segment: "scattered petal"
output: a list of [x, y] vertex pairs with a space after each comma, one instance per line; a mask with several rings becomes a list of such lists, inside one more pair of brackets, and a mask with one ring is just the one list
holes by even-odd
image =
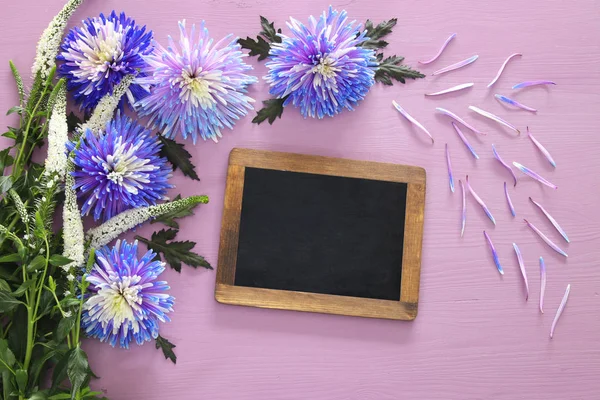
[[563, 237], [569, 244], [570, 241], [566, 233], [560, 226], [556, 220], [547, 212], [543, 206], [535, 201], [530, 197], [529, 196], [529, 200], [543, 212], [543, 213], [556, 229]]
[[505, 162], [503, 160], [499, 155], [496, 149], [494, 144], [492, 144], [492, 148], [494, 156], [507, 170], [509, 170], [514, 180], [514, 186], [516, 186], [517, 182], [517, 178], [514, 172], [510, 166]]
[[472, 188], [469, 182], [468, 175], [466, 177], [466, 181], [467, 187], [472, 195], [476, 201], [482, 208], [490, 220], [496, 225], [495, 219], [494, 218], [489, 209], [483, 201], [476, 193]]
[[498, 270], [501, 275], [504, 275], [503, 269], [499, 261], [499, 259], [495, 248], [488, 234], [484, 231], [483, 232], [485, 237], [491, 249], [494, 261], [496, 266]]
[[479, 159], [479, 157], [476, 153], [474, 149], [468, 141], [458, 126], [452, 120], [452, 125], [459, 136], [465, 145], [469, 150], [474, 157], [475, 159]]
[[561, 302], [558, 308], [554, 319], [551, 328], [550, 334], [550, 338], [553, 338], [554, 332], [558, 321], [564, 309], [568, 299], [570, 291], [571, 285], [569, 284], [568, 283], [565, 293]]
[[556, 83], [551, 81], [543, 80], [538, 80], [536, 81], [527, 81], [514, 85], [512, 89], [520, 89], [532, 86], [543, 85], [556, 85]]
[[525, 268], [523, 259], [520, 250], [516, 244], [517, 243], [513, 243], [513, 245], [515, 252], [516, 253], [519, 265], [521, 274], [525, 285], [526, 291], [526, 301], [528, 300], [529, 294], [529, 290], [528, 281]]
[[541, 313], [544, 313], [543, 309], [545, 292], [546, 286], [546, 270], [544, 261], [542, 257], [541, 256], [539, 260], [540, 264], [540, 278], [541, 284], [540, 289], [539, 308]]
[[462, 204], [461, 225], [461, 237], [463, 237], [466, 223], [466, 193], [464, 185], [461, 179], [459, 182], [461, 187], [462, 197]]
[[495, 94], [495, 98], [500, 101], [511, 105], [524, 110], [536, 113], [537, 109], [532, 108], [507, 97], [499, 94]]
[[431, 139], [432, 143], [434, 143], [434, 140], [432, 136], [427, 129], [403, 109], [397, 102], [393, 100], [392, 103], [394, 106], [406, 119], [419, 128], [428, 135]]
[[438, 75], [452, 71], [466, 66], [474, 62], [478, 59], [479, 55], [475, 55], [471, 57], [456, 63], [443, 68], [436, 71], [432, 74], [433, 76]]
[[512, 130], [516, 132], [520, 135], [520, 131], [513, 125], [509, 123], [501, 118], [493, 114], [474, 106], [469, 106], [469, 109], [496, 122], [507, 127]]
[[466, 84], [461, 84], [444, 90], [428, 94], [425, 94], [425, 96], [436, 96], [454, 92], [466, 89], [474, 86], [474, 83], [464, 83]]
[[506, 182], [504, 182], [504, 190], [507, 202], [509, 206], [512, 216], [515, 217], [516, 215], [516, 213], [513, 204], [509, 195]]
[[447, 46], [457, 35], [458, 34], [454, 33], [453, 34], [449, 36], [443, 44], [438, 52], [434, 57], [427, 61], [419, 61], [419, 63], [424, 65], [429, 64], [433, 62], [438, 59]]
[[503, 63], [500, 68], [497, 74], [493, 79], [487, 86], [488, 88], [495, 84], [501, 75], [507, 64], [511, 59], [517, 56], [522, 56], [522, 54], [518, 53], [514, 53], [509, 56]]
[[445, 115], [450, 117], [463, 125], [474, 132], [481, 135], [486, 135], [486, 134], [480, 131], [469, 124], [461, 118], [459, 117], [455, 114], [443, 108], [437, 107], [436, 110], [441, 113]]
[[567, 253], [565, 252], [561, 249], [555, 244], [536, 227], [525, 219], [524, 220], [525, 222], [546, 244], [558, 253], [564, 256], [564, 257], [568, 257]]
[[449, 183], [451, 191], [454, 193], [455, 190], [454, 185], [454, 181], [453, 177], [449, 151], [447, 142], [445, 146], [446, 154], [446, 158], [448, 171], [449, 179]]
[[527, 131], [528, 135], [531, 140], [540, 151], [546, 158], [553, 167], [556, 168], [556, 164], [550, 153], [548, 151], [530, 132], [528, 127], [527, 126]]
[[557, 186], [552, 183], [533, 171], [517, 162], [513, 162], [513, 165], [522, 172], [527, 175], [541, 183], [554, 189], [557, 189]]

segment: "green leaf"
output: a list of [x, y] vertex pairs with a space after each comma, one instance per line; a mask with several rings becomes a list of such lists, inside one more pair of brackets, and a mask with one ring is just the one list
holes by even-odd
[[[53, 349], [49, 349], [44, 346], [44, 352], [38, 356], [32, 358], [30, 369], [30, 373], [31, 377], [30, 381], [34, 386], [39, 385], [39, 380], [42, 370], [46, 370], [45, 366], [47, 362], [57, 355], [57, 350]], [[52, 341], [48, 343], [53, 343]], [[45, 379], [45, 375], [43, 378]]]
[[47, 400], [49, 399], [47, 394], [46, 391], [39, 391], [34, 393], [26, 400]]
[[12, 294], [17, 298], [22, 296], [28, 289], [36, 283], [36, 282], [33, 278], [22, 283]]
[[281, 29], [274, 29], [274, 23], [268, 21], [268, 19], [262, 16], [260, 16], [262, 31], [259, 33], [266, 38], [271, 42], [282, 43], [282, 38], [276, 34], [281, 33]]
[[83, 121], [71, 111], [68, 115], [67, 118], [68, 132], [74, 132], [79, 125], [83, 123]]
[[71, 317], [66, 318], [62, 318], [58, 324], [55, 333], [55, 339], [58, 343], [65, 339], [70, 331], [74, 328], [76, 321], [76, 316], [72, 315]]
[[[6, 137], [10, 139], [16, 140], [17, 139], [17, 135], [14, 130], [10, 130], [2, 134], [3, 137]], [[5, 150], [10, 150], [8, 149], [7, 149]]]
[[9, 63], [11, 71], [15, 80], [18, 92], [20, 104], [22, 105], [23, 103], [24, 97], [25, 95], [23, 82], [19, 72], [13, 62], [9, 60]]
[[91, 272], [95, 264], [95, 248], [91, 248], [89, 252], [88, 259], [86, 263], [86, 272]]
[[6, 400], [14, 399], [14, 397], [10, 397], [14, 390], [13, 376], [11, 372], [7, 370], [2, 372], [2, 389], [3, 399]]
[[155, 340], [155, 345], [156, 349], [161, 349], [166, 359], [170, 359], [176, 365], [177, 357], [173, 350], [176, 346], [170, 342], [166, 339], [159, 335]]
[[185, 148], [183, 144], [178, 143], [173, 140], [164, 137], [158, 134], [159, 139], [162, 143], [162, 147], [160, 153], [161, 156], [166, 158], [173, 166], [173, 170], [180, 168], [183, 174], [194, 180], [200, 180], [195, 170], [196, 167], [191, 163], [191, 155]]
[[257, 114], [251, 122], [258, 124], [268, 119], [269, 124], [272, 124], [276, 118], [281, 118], [284, 108], [283, 104], [289, 95], [285, 97], [280, 99], [271, 99], [263, 101], [263, 108], [257, 112]]
[[23, 113], [24, 109], [20, 106], [15, 106], [13, 107], [12, 107], [8, 110], [6, 115], [11, 115], [9, 114], [17, 113], [20, 115]]
[[[168, 212], [157, 217], [150, 222], [151, 224], [156, 223], [162, 223], [172, 228], [179, 229], [179, 225], [176, 219], [182, 218], [194, 215], [193, 211], [200, 203], [196, 203], [194, 204], [190, 204], [181, 208]], [[181, 195], [177, 195], [173, 201], [181, 200]]]
[[28, 375], [27, 371], [23, 369], [19, 369], [15, 371], [16, 380], [18, 389], [21, 393], [25, 393], [27, 387]]
[[51, 276], [49, 276], [48, 279], [48, 289], [49, 287], [50, 291], [55, 292], [57, 287], [57, 285], [53, 277]]
[[71, 354], [73, 353], [75, 349], [71, 349], [64, 354], [59, 360], [54, 367], [52, 377], [52, 391], [56, 390], [61, 383], [67, 378], [67, 370]]
[[26, 270], [28, 272], [33, 272], [42, 269], [46, 266], [46, 260], [44, 256], [40, 255], [38, 255], [27, 265]]
[[8, 341], [4, 339], [0, 339], [0, 371], [8, 371], [14, 364], [16, 360], [14, 355], [9, 346]]
[[73, 349], [69, 357], [67, 369], [67, 375], [71, 383], [71, 391], [72, 399], [75, 399], [77, 392], [88, 383], [91, 376], [91, 371], [89, 366], [87, 354], [83, 351], [79, 345]]
[[402, 83], [405, 83], [405, 79], [411, 79], [424, 78], [425, 75], [416, 70], [414, 70], [407, 66], [399, 64], [404, 60], [404, 57], [392, 56], [383, 59], [383, 54], [379, 53], [377, 57], [379, 65], [375, 73], [375, 80], [386, 85], [393, 85], [392, 79], [396, 80]]
[[368, 49], [381, 49], [385, 48], [388, 44], [387, 42], [381, 39], [391, 33], [393, 28], [397, 23], [397, 19], [394, 18], [387, 21], [383, 21], [376, 26], [373, 25], [372, 21], [367, 20], [365, 24], [365, 28], [366, 36], [368, 39], [358, 45]]
[[17, 253], [13, 253], [11, 254], [5, 255], [0, 257], [0, 263], [15, 263], [21, 261], [21, 258], [19, 254]]
[[63, 266], [73, 262], [73, 260], [58, 254], [53, 254], [49, 259], [49, 263], [54, 266]]
[[71, 399], [71, 394], [69, 393], [59, 393], [48, 398], [48, 400], [62, 400]]
[[6, 280], [2, 279], [0, 279], [0, 291], [12, 292], [10, 286]]
[[11, 176], [0, 176], [0, 195], [1, 195], [7, 192], [11, 189], [12, 185], [12, 181]]
[[25, 304], [15, 298], [11, 293], [4, 291], [0, 291], [0, 313], [7, 313], [12, 311], [20, 304]]
[[264, 40], [262, 36], [258, 36], [256, 40], [248, 36], [246, 39], [241, 38], [237, 41], [243, 49], [249, 50], [249, 56], [259, 56], [257, 60], [261, 61], [265, 59], [269, 56], [270, 46], [268, 42]]
[[160, 254], [162, 254], [166, 262], [174, 269], [180, 273], [182, 263], [192, 267], [196, 268], [201, 266], [208, 269], [213, 269], [211, 265], [201, 256], [190, 250], [197, 244], [191, 241], [172, 241], [176, 236], [178, 231], [173, 229], [163, 230], [153, 233], [151, 240], [138, 236], [135, 238], [146, 244], [149, 249], [153, 250], [157, 254], [155, 259], [160, 259]]

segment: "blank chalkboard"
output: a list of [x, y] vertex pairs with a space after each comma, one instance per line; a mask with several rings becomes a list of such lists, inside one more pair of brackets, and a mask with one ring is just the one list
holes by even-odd
[[425, 170], [416, 167], [285, 153], [238, 149], [234, 149], [230, 156], [215, 296], [221, 303], [397, 319], [413, 319], [416, 315], [419, 283], [425, 184]]

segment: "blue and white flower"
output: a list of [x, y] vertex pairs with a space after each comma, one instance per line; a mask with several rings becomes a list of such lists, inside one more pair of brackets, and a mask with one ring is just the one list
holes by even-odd
[[134, 341], [139, 345], [156, 338], [159, 332], [159, 322], [170, 322], [167, 314], [173, 311], [174, 298], [167, 293], [169, 287], [166, 282], [157, 280], [165, 268], [163, 262], [154, 260], [156, 254], [150, 249], [143, 257], [138, 259], [137, 252], [138, 243], [129, 244], [125, 241], [117, 241], [113, 248], [104, 247], [96, 251], [96, 262], [91, 272], [84, 278], [90, 283], [89, 290], [90, 294], [84, 304], [81, 321], [83, 328], [88, 336], [97, 338], [104, 342], [126, 348]]
[[[138, 75], [138, 71], [146, 66], [143, 57], [152, 52], [152, 32], [136, 25], [134, 20], [122, 13], [118, 16], [114, 11], [108, 16], [101, 15], [83, 21], [83, 27], [75, 27], [69, 31], [61, 47], [61, 52], [56, 59], [64, 61], [58, 69], [60, 75], [67, 78], [67, 86], [77, 104], [85, 111], [91, 111], [105, 95], [110, 94], [126, 75]], [[149, 87], [137, 82], [129, 86], [120, 106], [127, 100], [131, 106], [137, 100], [148, 94]]]
[[160, 200], [166, 200], [166, 191], [173, 186], [167, 182], [173, 172], [166, 159], [158, 155], [162, 146], [157, 137], [151, 135], [150, 131], [118, 112], [116, 118], [107, 124], [105, 132], [101, 132], [98, 137], [88, 128], [78, 148], [70, 143], [70, 148], [75, 154], [73, 162], [77, 168], [72, 174], [75, 179], [74, 187], [78, 192], [78, 197], [84, 200], [81, 214], [86, 215], [93, 211], [94, 219], [108, 219], [127, 209], [155, 204]]
[[344, 109], [352, 110], [364, 97], [374, 83], [374, 74], [378, 64], [374, 50], [362, 48], [358, 45], [366, 40], [365, 31], [361, 32], [361, 25], [348, 21], [346, 11], [339, 12], [330, 8], [317, 19], [311, 16], [307, 25], [292, 18], [287, 24], [292, 32], [291, 36], [279, 34], [282, 38], [282, 43], [271, 43], [270, 59], [266, 64], [269, 71], [265, 79], [270, 85], [270, 93], [278, 98], [286, 98], [284, 106], [290, 103], [299, 108], [304, 117], [321, 118], [338, 114]]
[[203, 22], [197, 34], [194, 24], [189, 35], [186, 29], [184, 20], [179, 25], [180, 34], [179, 47], [170, 36], [167, 49], [156, 43], [154, 53], [145, 57], [148, 66], [143, 71], [148, 77], [138, 79], [141, 83], [153, 87], [152, 93], [137, 103], [141, 108], [139, 112], [141, 116], [150, 116], [150, 124], [153, 129], [158, 129], [165, 137], [173, 138], [181, 134], [185, 140], [190, 135], [195, 144], [199, 134], [204, 140], [211, 139], [217, 142], [223, 128], [232, 128], [236, 121], [247, 114], [253, 108], [251, 104], [254, 100], [245, 94], [248, 86], [258, 80], [245, 72], [253, 68], [243, 61], [244, 55], [236, 38], [230, 35], [214, 43]]

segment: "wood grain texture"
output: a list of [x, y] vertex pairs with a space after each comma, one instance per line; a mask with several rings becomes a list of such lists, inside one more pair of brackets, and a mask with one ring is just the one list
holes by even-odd
[[[477, 53], [481, 57], [472, 65], [451, 73], [391, 87], [376, 85], [355, 111], [318, 121], [303, 118], [290, 107], [275, 124], [251, 125], [251, 117], [240, 120], [233, 131], [224, 130], [220, 143], [187, 144], [202, 180], [194, 183], [176, 173], [172, 195], [209, 194], [211, 203], [198, 208], [194, 217], [181, 220], [180, 240], [196, 240], [196, 250], [216, 265], [229, 152], [238, 147], [423, 166], [428, 171], [419, 314], [413, 323], [220, 305], [214, 299], [215, 272], [184, 268], [180, 274], [169, 270], [163, 274], [177, 300], [171, 323], [161, 325], [161, 333], [177, 345], [178, 363], [173, 366], [150, 344], [123, 351], [95, 341], [86, 342], [92, 368], [101, 379], [92, 381], [93, 387], [105, 390], [111, 400], [209, 399], [214, 400], [414, 400], [584, 400], [597, 399], [600, 392], [600, 216], [597, 209], [600, 192], [600, 159], [595, 150], [600, 148], [600, 41], [599, 0], [559, 1], [523, 0], [404, 0], [347, 0], [330, 2], [334, 7], [347, 9], [350, 19], [379, 21], [395, 16], [400, 20], [391, 38], [388, 53], [405, 56], [409, 66], [432, 56], [451, 32], [459, 34], [437, 62], [421, 69], [427, 74]], [[331, 4], [323, 1], [227, 0], [166, 1], [152, 0], [86, 0], [73, 18], [73, 24], [87, 17], [120, 9], [154, 31], [155, 39], [166, 46], [168, 34], [177, 36], [177, 20], [185, 18], [188, 24], [205, 20], [211, 35], [218, 39], [229, 33], [245, 37], [259, 32], [258, 14], [267, 16], [286, 32], [284, 21], [291, 15], [302, 21]], [[64, 1], [3, 1], [0, 36], [0, 111], [14, 106], [17, 96], [8, 66], [10, 58], [27, 78], [38, 37]], [[449, 144], [456, 179], [467, 175], [498, 221], [494, 228], [475, 202], [468, 197], [466, 235], [460, 239], [460, 194], [449, 192], [443, 144]], [[509, 188], [518, 218], [512, 219], [504, 198], [503, 182], [512, 179], [491, 153], [492, 142], [507, 162], [519, 161], [558, 184], [558, 190], [548, 190], [520, 174], [517, 188]], [[561, 237], [528, 200], [529, 195], [542, 204], [569, 234], [568, 260], [554, 254], [521, 222], [524, 216], [560, 244]], [[554, 157], [558, 165], [554, 171], [524, 134], [520, 138], [467, 110], [470, 104], [497, 114], [523, 130], [527, 125]], [[468, 137], [481, 157], [475, 161], [443, 116], [434, 114], [435, 107], [446, 107], [488, 133], [487, 138]], [[548, 271], [546, 314], [540, 316], [535, 299], [539, 290], [538, 256], [545, 258]], [[434, 145], [395, 111], [390, 101], [395, 100], [432, 132], [436, 140]], [[552, 318], [568, 283], [572, 284], [571, 296], [552, 340], [548, 339]], [[523, 253], [532, 297], [526, 302], [512, 242], [517, 243]], [[539, 109], [537, 115], [504, 107], [492, 97], [497, 92]], [[481, 231], [490, 230], [506, 274], [499, 278]], [[428, 99], [424, 94], [467, 82], [476, 83], [468, 92]], [[512, 85], [528, 79], [551, 79], [558, 85], [512, 92]], [[508, 55], [520, 51], [524, 57], [512, 61], [492, 90], [485, 88]], [[262, 80], [248, 91], [257, 104], [269, 97], [267, 84]], [[258, 78], [266, 74], [264, 63], [249, 59]], [[15, 125], [16, 118], [0, 113], [0, 126]], [[137, 230], [142, 235], [159, 228], [154, 225]]]
[[[215, 299], [221, 303], [227, 304], [289, 310], [397, 320], [414, 320], [417, 314], [419, 290], [425, 199], [425, 170], [419, 167], [343, 159], [337, 158], [289, 153], [236, 148], [230, 152], [224, 204], [218, 267], [215, 291]], [[244, 172], [246, 167], [354, 178], [407, 183], [405, 224], [402, 266], [402, 277], [400, 286], [400, 301], [393, 301], [291, 291], [260, 288], [240, 287], [234, 285], [236, 269], [243, 190], [245, 185]]]

